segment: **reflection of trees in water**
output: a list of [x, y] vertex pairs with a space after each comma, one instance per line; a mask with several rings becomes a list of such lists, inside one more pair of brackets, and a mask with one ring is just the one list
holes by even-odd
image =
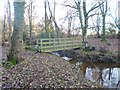
[[99, 68], [99, 76], [97, 80], [102, 86], [103, 84], [103, 80], [104, 82], [102, 75], [103, 68]]
[[109, 68], [109, 75], [108, 79], [110, 80], [110, 78], [112, 74], [112, 68]]
[[[97, 83], [97, 82], [101, 85], [103, 86], [104, 83], [108, 84], [109, 83], [110, 85], [110, 80], [112, 80], [112, 76], [114, 67], [110, 67], [110, 66], [106, 68], [102, 66], [103, 67], [98, 66], [94, 67], [93, 66], [89, 64], [83, 63], [80, 67], [80, 69], [86, 79], [87, 77], [86, 72], [87, 68], [92, 69], [89, 71], [93, 74], [91, 75], [93, 79], [94, 80], [90, 80], [92, 81]], [[113, 81], [112, 81], [113, 83], [115, 82]], [[120, 82], [120, 80], [119, 82], [118, 85]], [[97, 67], [97, 68], [96, 69], [96, 67]], [[107, 70], [107, 68], [108, 68], [108, 69]]]
[[83, 63], [80, 67], [81, 73], [82, 71], [84, 78], [86, 74], [86, 72], [87, 64]]

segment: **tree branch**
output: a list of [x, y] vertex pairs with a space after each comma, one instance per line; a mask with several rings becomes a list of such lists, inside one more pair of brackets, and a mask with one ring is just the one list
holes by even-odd
[[69, 5], [61, 4], [61, 5], [72, 8], [77, 9], [77, 7]]
[[93, 16], [96, 15], [100, 15], [102, 13], [95, 13], [90, 15], [85, 19], [89, 19], [88, 18]]
[[[88, 15], [92, 11], [103, 4], [103, 3], [106, 2], [104, 1], [105, 2], [99, 3], [99, 4], [97, 3], [88, 11]], [[98, 4], [98, 5], [97, 4]], [[97, 5], [97, 6], [96, 6]]]

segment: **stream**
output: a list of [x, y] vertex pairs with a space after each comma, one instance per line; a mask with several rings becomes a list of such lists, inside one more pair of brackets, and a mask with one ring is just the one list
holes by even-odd
[[[120, 88], [120, 65], [116, 63], [98, 63], [88, 62], [90, 63], [86, 62], [77, 62], [76, 60], [69, 58], [65, 56], [65, 57], [62, 58], [65, 60], [66, 60], [73, 65], [77, 66], [80, 70], [86, 79], [94, 83], [98, 83], [102, 86], [108, 88]], [[52, 53], [55, 55], [59, 56], [59, 54], [57, 53]]]
[[[81, 64], [77, 64], [78, 65], [79, 65], [80, 70], [83, 74], [86, 79], [91, 81], [95, 83], [98, 83], [102, 86], [109, 88], [120, 88], [120, 72], [119, 74], [120, 70], [120, 65], [119, 65], [115, 63], [114, 64], [112, 63], [91, 63], [93, 62], [88, 63], [82, 62]], [[73, 61], [75, 60], [73, 60], [68, 61], [72, 64], [75, 64], [78, 63]]]

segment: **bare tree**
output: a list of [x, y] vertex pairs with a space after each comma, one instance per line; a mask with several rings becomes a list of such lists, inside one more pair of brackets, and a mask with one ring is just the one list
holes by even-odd
[[[120, 30], [120, 20], [119, 19], [120, 18], [120, 9], [119, 8], [120, 8], [120, 1], [118, 2], [118, 6], [114, 9], [114, 13], [111, 13], [109, 15], [113, 20], [114, 21], [114, 24]], [[117, 12], [118, 12], [118, 15], [117, 15]], [[110, 7], [111, 8], [111, 7]], [[117, 17], [118, 16], [118, 17]]]
[[55, 27], [57, 34], [58, 39], [60, 36], [61, 38], [60, 31], [59, 26], [58, 26], [56, 21], [51, 10], [49, 1], [47, 0], [48, 8], [50, 13], [50, 17], [54, 23], [55, 25]]
[[[102, 26], [103, 24], [102, 31], [102, 41], [106, 41], [105, 35], [106, 27], [105, 29], [106, 25], [105, 27], [106, 22], [104, 21], [106, 21], [106, 17], [108, 9], [108, 1], [106, 0], [105, 1], [101, 1], [100, 0], [99, 5], [101, 2], [104, 4], [100, 5], [100, 9], [102, 16]], [[103, 2], [104, 2], [105, 3], [103, 3]]]
[[[96, 15], [99, 15], [96, 13], [90, 14], [90, 13], [100, 6], [103, 2], [99, 4], [97, 3], [92, 6], [88, 12], [86, 9], [86, 0], [83, 0], [82, 5], [83, 5], [81, 9], [81, 5], [80, 7], [81, 3], [81, 0], [76, 0], [78, 1], [75, 1], [77, 8], [79, 16], [80, 24], [81, 24], [82, 34], [82, 42], [83, 50], [86, 46], [87, 48], [87, 35], [88, 21], [89, 17]], [[82, 12], [83, 10], [83, 14]]]

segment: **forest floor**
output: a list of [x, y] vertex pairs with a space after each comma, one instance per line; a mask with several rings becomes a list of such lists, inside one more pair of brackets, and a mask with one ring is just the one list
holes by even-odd
[[119, 46], [118, 48], [119, 44], [119, 39], [107, 39], [107, 41], [105, 42], [101, 42], [101, 39], [95, 38], [89, 38], [88, 41], [89, 45], [92, 46], [101, 47], [105, 47], [111, 52], [115, 53], [119, 51]]
[[[19, 87], [26, 88], [30, 88], [35, 87], [33, 88], [48, 87], [53, 87], [60, 88], [58, 87], [69, 88], [89, 88], [98, 87], [100, 86], [96, 83], [93, 84], [92, 82], [86, 80], [78, 68], [77, 68], [73, 65], [72, 65], [67, 61], [66, 61], [62, 58], [51, 54], [45, 53], [36, 53], [35, 51], [25, 50], [27, 51], [23, 51], [20, 55], [24, 60], [20, 63], [18, 64], [14, 67], [10, 69], [4, 68], [2, 70], [2, 77], [0, 77], [0, 81], [2, 81], [2, 87], [7, 88], [11, 87], [16, 88], [21, 88]], [[103, 46], [107, 47], [111, 51], [117, 52], [118, 50], [118, 40], [116, 39], [109, 39], [106, 43], [102, 43], [101, 44], [100, 39], [89, 39], [89, 44], [93, 46]], [[110, 45], [108, 45], [108, 42], [110, 43], [112, 44]]]
[[60, 57], [55, 56], [50, 54], [46, 54], [36, 53], [33, 51], [26, 51], [21, 54], [22, 56], [25, 60], [15, 66], [14, 68], [10, 69], [4, 69], [2, 73], [2, 87], [7, 88], [13, 87], [14, 88], [21, 88], [19, 87], [26, 88], [43, 88], [43, 87], [47, 88], [51, 87], [60, 88], [87, 88], [98, 87], [98, 84], [95, 85], [91, 83], [92, 82], [86, 80], [82, 75], [82, 74], [79, 69], [75, 68], [75, 66], [70, 64], [69, 62], [64, 60]]

